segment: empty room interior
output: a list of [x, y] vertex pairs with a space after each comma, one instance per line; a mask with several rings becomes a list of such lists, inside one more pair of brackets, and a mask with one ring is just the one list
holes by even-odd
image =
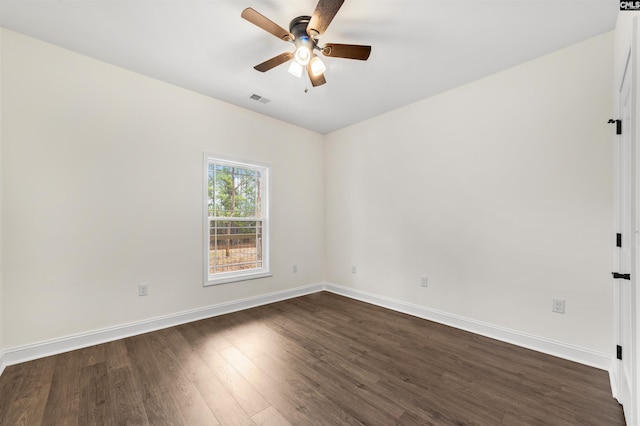
[[31, 2], [0, 0], [0, 424], [294, 425], [311, 424], [639, 425], [636, 269], [638, 265], [638, 106], [638, 12], [623, 10], [623, 3], [609, 0], [577, 1], [319, 1]]

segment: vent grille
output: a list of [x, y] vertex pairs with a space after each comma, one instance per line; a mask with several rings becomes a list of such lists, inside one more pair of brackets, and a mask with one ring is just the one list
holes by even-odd
[[249, 98], [253, 100], [257, 101], [261, 103], [266, 104], [270, 102], [270, 99], [268, 99], [259, 95], [255, 94], [252, 94]]

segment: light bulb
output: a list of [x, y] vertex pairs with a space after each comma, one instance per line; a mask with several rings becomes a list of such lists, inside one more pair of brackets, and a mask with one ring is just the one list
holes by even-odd
[[293, 75], [299, 78], [302, 76], [303, 68], [303, 66], [297, 62], [296, 61], [292, 61], [289, 67], [288, 71]]
[[311, 59], [311, 53], [310, 49], [306, 46], [302, 45], [297, 48], [295, 52], [295, 61], [300, 64], [304, 66], [308, 64], [310, 59]]
[[317, 56], [316, 56], [312, 58], [310, 62], [310, 66], [311, 72], [314, 77], [317, 77], [321, 75], [326, 71], [326, 67], [322, 60]]

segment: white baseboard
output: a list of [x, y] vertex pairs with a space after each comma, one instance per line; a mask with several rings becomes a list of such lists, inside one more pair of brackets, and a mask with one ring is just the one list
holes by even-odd
[[617, 400], [618, 400], [618, 394], [617, 375], [615, 370], [615, 366], [613, 365], [614, 361], [612, 361], [612, 363], [611, 367], [608, 372], [609, 372], [609, 376], [612, 393], [613, 398]]
[[326, 283], [325, 290], [331, 292], [368, 303], [439, 323], [512, 344], [611, 372], [613, 360], [611, 355], [533, 335], [436, 310], [354, 289]]
[[7, 349], [0, 351], [0, 375], [6, 366], [66, 352], [149, 332], [190, 322], [260, 306], [324, 290], [324, 284], [314, 284], [225, 303], [177, 313], [136, 322], [92, 331]]
[[336, 294], [443, 324], [488, 337], [611, 372], [613, 367], [613, 358], [607, 354], [493, 325], [398, 300], [328, 283], [305, 286], [178, 313], [127, 324], [97, 330], [12, 348], [0, 352], [0, 375], [6, 366], [124, 338], [190, 322], [264, 305], [325, 290]]

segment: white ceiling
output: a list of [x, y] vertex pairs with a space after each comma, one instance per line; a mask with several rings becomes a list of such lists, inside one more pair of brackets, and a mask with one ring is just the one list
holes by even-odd
[[[337, 58], [324, 58], [327, 84], [316, 88], [288, 74], [286, 63], [263, 74], [252, 67], [280, 53], [293, 50], [293, 44], [282, 41], [241, 18], [241, 10], [250, 6], [288, 30], [290, 19], [300, 15], [311, 15], [317, 4], [315, 0], [0, 0], [0, 25], [4, 27], [112, 64], [216, 98], [324, 134], [455, 87], [614, 29], [619, 3], [615, 0], [346, 0], [320, 42], [372, 45], [372, 54], [367, 62]], [[272, 101], [265, 104], [248, 99], [254, 93]]]

